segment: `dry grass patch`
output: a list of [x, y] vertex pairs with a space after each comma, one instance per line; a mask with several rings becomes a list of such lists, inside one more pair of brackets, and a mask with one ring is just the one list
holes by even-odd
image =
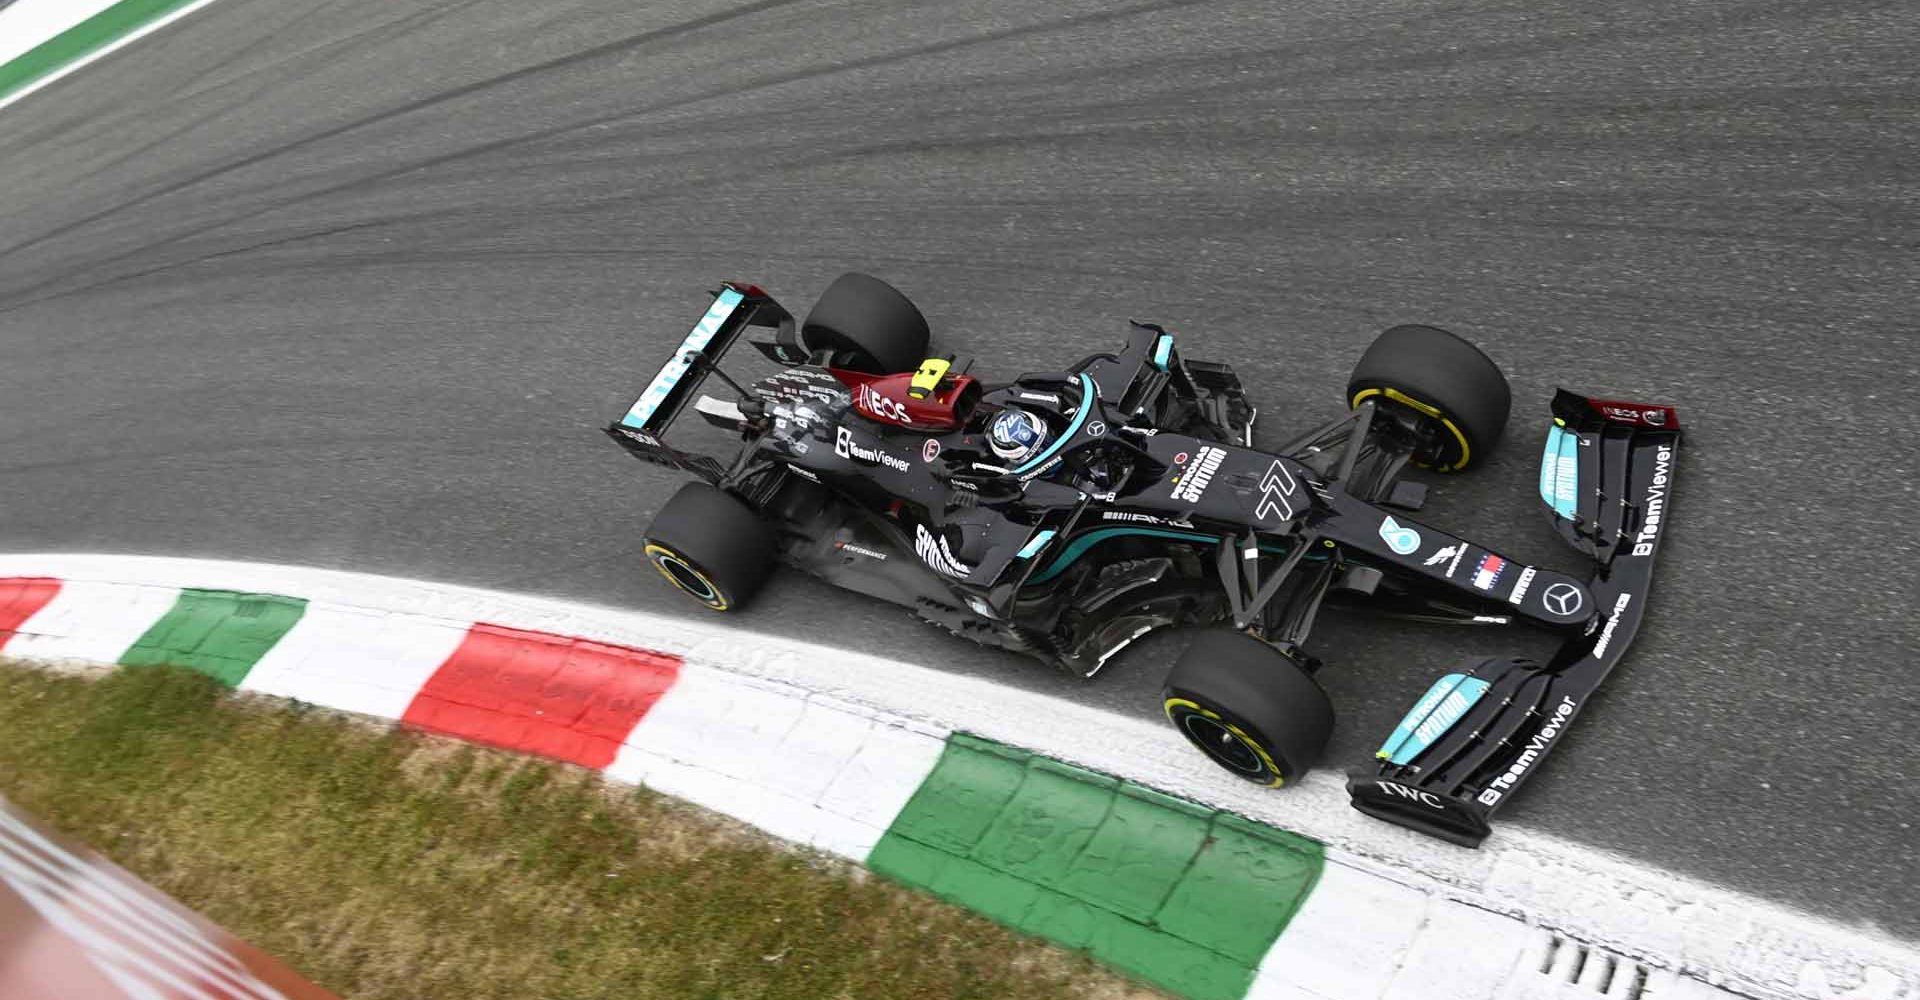
[[233, 696], [198, 674], [154, 668], [127, 669], [97, 680], [0, 664], [0, 792], [347, 998], [726, 998], [888, 998], [1110, 998], [1159, 996], [1073, 955], [827, 857], [781, 845], [733, 821], [643, 790], [607, 785], [594, 772], [365, 723], [312, 708]]

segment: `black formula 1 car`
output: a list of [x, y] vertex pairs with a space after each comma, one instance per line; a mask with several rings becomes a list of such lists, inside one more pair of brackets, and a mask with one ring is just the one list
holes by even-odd
[[[1455, 665], [1421, 697], [1368, 765], [1348, 775], [1353, 804], [1364, 813], [1473, 846], [1623, 654], [1641, 623], [1674, 480], [1681, 429], [1673, 407], [1556, 394], [1539, 487], [1562, 537], [1594, 562], [1590, 580], [1527, 564], [1415, 519], [1426, 487], [1400, 477], [1409, 464], [1449, 473], [1478, 463], [1499, 440], [1509, 416], [1509, 386], [1497, 365], [1465, 340], [1432, 326], [1394, 326], [1361, 355], [1344, 395], [1350, 411], [1271, 450], [1251, 446], [1256, 412], [1230, 366], [1186, 359], [1167, 329], [1133, 322], [1121, 349], [995, 385], [969, 375], [970, 361], [928, 354], [928, 324], [907, 298], [876, 278], [850, 273], [834, 281], [800, 324], [756, 285], [725, 283], [694, 328], [608, 435], [635, 456], [697, 475], [658, 512], [645, 535], [645, 554], [673, 585], [715, 611], [740, 608], [780, 563], [892, 603], [952, 632], [1090, 677], [1128, 643], [1156, 627], [1190, 628], [1194, 636], [1164, 682], [1164, 712], [1175, 727], [1224, 769], [1271, 787], [1304, 773], [1324, 751], [1335, 717], [1304, 645], [1323, 605], [1428, 622], [1535, 626], [1564, 640], [1549, 662], [1489, 657]], [[735, 455], [716, 457], [670, 445], [667, 432], [688, 405], [738, 444]], [[775, 374], [741, 385], [718, 364], [748, 327], [769, 331], [755, 343]], [[726, 398], [694, 395], [710, 375], [726, 385]]]

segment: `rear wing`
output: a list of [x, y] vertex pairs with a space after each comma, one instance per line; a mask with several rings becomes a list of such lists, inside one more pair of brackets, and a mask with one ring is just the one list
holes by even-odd
[[[1542, 462], [1540, 493], [1562, 538], [1595, 562], [1583, 624], [1567, 633], [1561, 649], [1544, 665], [1520, 658], [1485, 658], [1458, 665], [1429, 689], [1376, 754], [1377, 766], [1349, 771], [1348, 789], [1355, 807], [1366, 814], [1466, 846], [1476, 846], [1490, 833], [1492, 817], [1539, 768], [1580, 710], [1622, 658], [1638, 630], [1648, 603], [1655, 553], [1665, 536], [1681, 438], [1678, 413], [1670, 406], [1597, 400], [1561, 390], [1552, 402], [1553, 421]], [[1587, 600], [1569, 586], [1560, 598], [1576, 602]]]
[[605, 432], [628, 452], [645, 461], [681, 468], [712, 481], [721, 475], [720, 463], [712, 457], [679, 451], [667, 442], [667, 433], [713, 369], [750, 325], [776, 330], [774, 342], [760, 346], [770, 357], [789, 364], [806, 359], [797, 341], [793, 316], [756, 285], [723, 282], [711, 305], [623, 415], [605, 427]]

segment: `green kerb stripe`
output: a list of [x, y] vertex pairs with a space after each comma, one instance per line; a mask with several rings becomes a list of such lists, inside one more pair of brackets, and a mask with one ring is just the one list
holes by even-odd
[[0, 66], [0, 99], [158, 19], [188, 4], [193, 0], [123, 0]]
[[1088, 952], [1105, 963], [1197, 1000], [1237, 1000], [1244, 995], [1263, 956], [1314, 888], [1323, 864], [1322, 846], [1317, 842], [1099, 774], [958, 733], [949, 738], [943, 756], [867, 859], [871, 869], [973, 909], [1009, 926]]
[[120, 657], [119, 663], [130, 666], [172, 665], [190, 668], [206, 674], [230, 686], [237, 686], [254, 666], [303, 616], [307, 602], [303, 599], [215, 590], [185, 589], [174, 606]]

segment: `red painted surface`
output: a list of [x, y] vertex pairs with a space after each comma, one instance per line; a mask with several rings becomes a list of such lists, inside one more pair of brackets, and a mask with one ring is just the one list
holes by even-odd
[[61, 580], [48, 578], [0, 578], [0, 650], [4, 648], [15, 632], [25, 621], [40, 610], [56, 596], [61, 586]]
[[1590, 404], [1594, 411], [1610, 421], [1635, 426], [1666, 430], [1679, 430], [1680, 426], [1676, 408], [1665, 405], [1613, 400], [1591, 399]]
[[486, 624], [475, 624], [462, 643], [418, 692], [401, 721], [455, 736], [598, 768], [609, 765], [626, 736], [678, 677], [679, 657]]
[[852, 391], [856, 411], [879, 423], [928, 431], [942, 431], [954, 429], [964, 422], [974, 395], [975, 378], [968, 375], [949, 376], [943, 379], [937, 389], [926, 399], [913, 399], [909, 393], [913, 376], [911, 372], [878, 376], [830, 367], [829, 372]]

